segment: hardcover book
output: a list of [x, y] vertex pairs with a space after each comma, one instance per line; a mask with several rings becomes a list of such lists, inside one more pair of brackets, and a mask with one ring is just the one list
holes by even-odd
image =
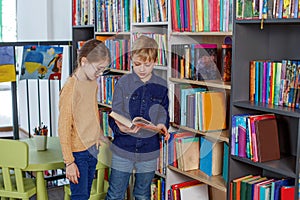
[[256, 128], [257, 142], [258, 162], [262, 162], [280, 159], [280, 152], [278, 134], [277, 123], [276, 119], [272, 118], [274, 119], [264, 119], [255, 121]]
[[222, 161], [223, 153], [223, 142], [218, 141], [214, 141], [210, 139], [205, 137], [201, 137], [200, 159], [200, 170], [202, 171], [209, 176], [212, 176], [222, 174], [222, 169], [223, 165]]

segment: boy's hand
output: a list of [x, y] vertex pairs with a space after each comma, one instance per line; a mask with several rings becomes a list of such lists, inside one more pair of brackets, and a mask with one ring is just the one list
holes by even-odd
[[163, 124], [159, 124], [156, 126], [159, 130], [161, 130], [162, 134], [165, 138], [165, 141], [169, 140], [170, 136], [170, 135], [165, 125]]
[[135, 126], [135, 127], [131, 129], [132, 128], [129, 128], [116, 120], [115, 121], [115, 122], [119, 128], [120, 130], [121, 131], [125, 133], [136, 133], [138, 132], [140, 128]]

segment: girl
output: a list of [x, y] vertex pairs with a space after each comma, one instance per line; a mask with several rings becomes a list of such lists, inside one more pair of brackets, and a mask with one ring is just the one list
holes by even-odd
[[58, 131], [64, 160], [66, 167], [66, 178], [70, 180], [71, 196], [72, 200], [80, 199], [81, 200], [87, 200], [89, 199], [92, 182], [94, 177], [95, 169], [97, 162], [97, 156], [99, 152], [98, 148], [101, 142], [108, 142], [108, 139], [103, 135], [103, 131], [100, 127], [97, 100], [97, 85], [96, 78], [99, 77], [111, 62], [110, 52], [103, 42], [93, 39], [86, 42], [78, 52], [78, 65], [73, 74], [69, 77], [61, 90], [59, 104], [59, 120]]

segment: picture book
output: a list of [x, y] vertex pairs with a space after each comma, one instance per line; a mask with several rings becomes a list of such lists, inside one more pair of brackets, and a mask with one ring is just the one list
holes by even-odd
[[113, 111], [108, 115], [113, 118], [127, 127], [132, 129], [133, 128], [136, 126], [145, 129], [150, 130], [154, 132], [158, 132], [159, 133], [164, 134], [164, 132], [156, 127], [153, 123], [147, 120], [142, 117], [136, 117], [132, 120], [129, 119], [124, 116], [117, 113]]
[[13, 46], [3, 46], [1, 47], [0, 48], [0, 82], [3, 82], [16, 81], [16, 76], [15, 63], [14, 50]]
[[63, 51], [63, 47], [54, 46], [38, 45], [39, 46], [32, 45], [28, 45], [23, 47], [23, 55], [22, 62], [20, 79], [42, 79], [59, 80], [61, 79], [62, 61]]

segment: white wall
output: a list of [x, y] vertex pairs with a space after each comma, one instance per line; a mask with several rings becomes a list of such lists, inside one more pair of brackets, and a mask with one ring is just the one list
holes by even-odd
[[57, 41], [72, 40], [72, 25], [71, 18], [72, 4], [71, 0], [17, 0], [17, 35], [18, 41]]
[[[72, 41], [72, 28], [71, 17], [72, 5], [71, 0], [17, 0], [17, 41]], [[24, 130], [32, 133], [32, 129], [40, 124], [39, 123], [38, 117], [39, 113], [38, 101], [37, 96], [38, 92], [37, 87], [36, 80], [29, 80], [28, 85], [29, 99], [27, 97], [26, 81], [18, 81], [18, 92], [19, 102], [18, 106], [19, 114], [19, 126]], [[51, 88], [51, 118], [52, 126], [49, 127], [50, 122], [48, 104], [49, 104], [48, 85], [48, 81], [40, 81], [40, 93], [46, 92], [44, 95], [40, 95], [40, 105], [41, 122], [44, 122], [52, 132], [53, 136], [57, 136], [58, 112], [59, 88], [57, 82], [52, 81]], [[63, 55], [63, 67], [61, 85], [62, 87], [69, 74], [69, 58], [70, 54], [68, 46], [65, 45]], [[30, 121], [28, 126], [28, 111], [30, 115]], [[22, 59], [20, 55], [19, 61], [20, 63]], [[29, 100], [29, 108], [26, 105]]]

